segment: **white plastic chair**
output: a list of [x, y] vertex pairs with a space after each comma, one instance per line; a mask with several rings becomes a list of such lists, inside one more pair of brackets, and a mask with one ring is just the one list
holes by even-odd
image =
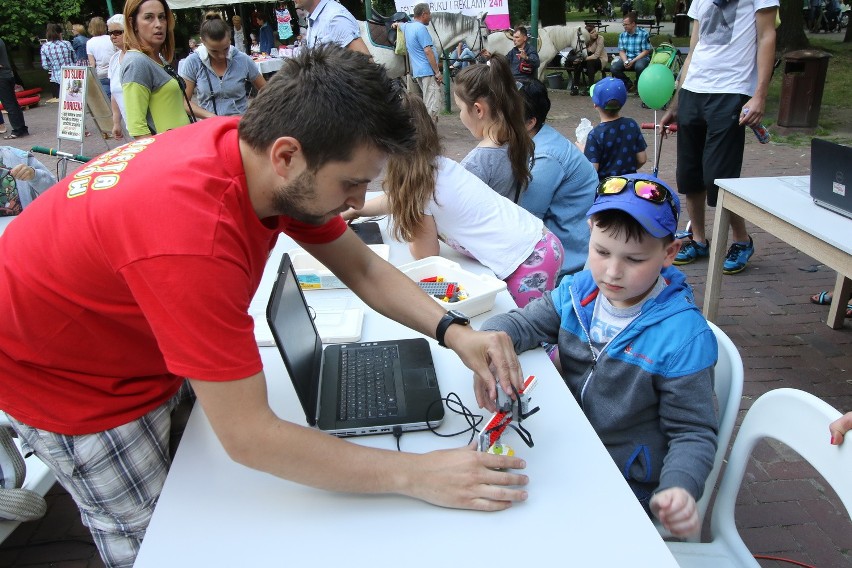
[[[55, 476], [40, 459], [33, 455], [24, 459], [26, 466], [26, 475], [23, 483], [22, 488], [35, 492], [43, 497], [50, 489], [53, 485], [55, 481]], [[4, 520], [0, 520], [0, 544], [20, 525], [20, 521]], [[0, 428], [11, 428], [4, 413], [0, 412]], [[16, 438], [15, 443], [20, 451], [20, 441]]]
[[743, 542], [735, 525], [735, 505], [738, 493], [751, 453], [758, 442], [765, 438], [772, 438], [784, 443], [799, 454], [819, 472], [837, 493], [849, 513], [852, 509], [852, 443], [847, 442], [839, 447], [829, 444], [828, 425], [840, 417], [840, 413], [822, 400], [808, 393], [794, 389], [783, 388], [771, 391], [760, 397], [749, 410], [742, 424], [732, 449], [727, 469], [722, 479], [711, 519], [711, 543], [671, 542], [667, 544], [682, 568], [702, 567], [715, 568], [722, 566], [760, 568], [758, 563]]
[[[719, 425], [717, 437], [717, 448], [712, 468], [706, 480], [702, 496], [697, 503], [699, 518], [703, 521], [706, 513], [727, 452], [741, 402], [744, 378], [743, 363], [737, 348], [726, 334], [715, 324], [708, 322], [709, 326], [715, 335], [718, 343], [718, 359], [714, 369], [714, 389], [719, 408]], [[658, 519], [654, 518], [654, 523], [663, 538], [672, 536], [670, 532], [662, 526]], [[697, 543], [700, 539], [700, 533], [688, 539]]]

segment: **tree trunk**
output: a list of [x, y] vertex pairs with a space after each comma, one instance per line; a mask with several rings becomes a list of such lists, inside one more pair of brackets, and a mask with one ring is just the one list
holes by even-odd
[[541, 26], [562, 25], [566, 25], [566, 15], [564, 3], [559, 2], [549, 1], [539, 2], [539, 20]]
[[804, 31], [805, 22], [803, 17], [802, 2], [795, 0], [782, 0], [780, 10], [781, 26], [777, 29], [776, 44], [776, 51], [782, 54], [786, 52], [806, 48], [810, 46], [809, 41]]

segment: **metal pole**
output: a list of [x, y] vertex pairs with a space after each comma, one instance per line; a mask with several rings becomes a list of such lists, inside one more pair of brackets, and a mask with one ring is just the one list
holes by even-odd
[[447, 114], [451, 114], [451, 88], [449, 59], [445, 52], [443, 59], [443, 71], [444, 103], [444, 109]]
[[372, 18], [372, 4], [371, 0], [365, 0], [364, 5], [365, 3], [365, 17], [367, 21], [371, 20]]
[[114, 15], [114, 11], [111, 0], [106, 0], [106, 3], [108, 11], [110, 17]]
[[539, 0], [531, 0], [531, 10], [530, 31], [530, 35], [537, 40], [539, 35], [538, 33], [539, 13]]

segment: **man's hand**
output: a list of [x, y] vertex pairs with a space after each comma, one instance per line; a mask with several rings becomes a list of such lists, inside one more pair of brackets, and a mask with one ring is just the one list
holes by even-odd
[[650, 508], [654, 515], [658, 517], [663, 525], [672, 535], [680, 537], [687, 537], [697, 533], [701, 528], [695, 499], [684, 488], [674, 487], [659, 492], [653, 496], [650, 502]]
[[528, 476], [499, 470], [522, 469], [526, 467], [525, 462], [518, 457], [499, 456], [476, 451], [474, 443], [465, 448], [430, 452], [416, 457], [410, 486], [404, 493], [427, 502], [445, 507], [486, 511], [499, 511], [511, 507], [513, 502], [525, 501], [528, 496], [527, 491], [516, 487], [528, 484]]
[[660, 128], [664, 128], [670, 124], [674, 123], [675, 125], [677, 122], [677, 100], [675, 97], [669, 104], [668, 110], [663, 114], [660, 120], [659, 124]]
[[434, 73], [435, 80], [439, 83], [442, 82], [442, 72], [439, 70]]
[[523, 374], [511, 340], [508, 335], [502, 332], [486, 332], [476, 331], [466, 326], [450, 325], [445, 336], [445, 343], [456, 352], [464, 364], [474, 372], [474, 391], [479, 408], [485, 408], [491, 412], [496, 412], [497, 382], [505, 393], [514, 399], [513, 385], [518, 391], [523, 385]]
[[743, 106], [739, 121], [740, 125], [754, 126], [755, 127], [759, 126], [763, 119], [765, 110], [765, 98], [755, 96], [752, 98]]

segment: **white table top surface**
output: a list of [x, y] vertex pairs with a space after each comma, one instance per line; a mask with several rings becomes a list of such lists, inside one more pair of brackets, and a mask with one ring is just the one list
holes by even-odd
[[[528, 462], [529, 500], [497, 514], [445, 509], [400, 496], [367, 496], [333, 493], [306, 487], [240, 465], [228, 459], [198, 404], [194, 410], [141, 549], [135, 567], [196, 566], [344, 565], [349, 566], [432, 566], [438, 562], [510, 562], [514, 556], [522, 565], [543, 566], [564, 562], [577, 566], [678, 566], [544, 352], [540, 349], [521, 355], [524, 372], [540, 378], [532, 401], [542, 409], [523, 423], [535, 439], [535, 448], [527, 448], [513, 431], [503, 437]], [[305, 418], [275, 347], [261, 349], [273, 410], [284, 419], [305, 425]], [[430, 342], [443, 395], [456, 391], [471, 409], [475, 409], [470, 372], [452, 352]], [[420, 452], [465, 446], [468, 437], [440, 438], [428, 432], [406, 433], [400, 440], [403, 451]], [[419, 334], [368, 310], [364, 319], [363, 340], [415, 337]], [[255, 304], [265, 304], [281, 254], [295, 245], [283, 236], [271, 257]], [[362, 304], [349, 290], [306, 291], [309, 304], [347, 297], [355, 307]], [[354, 443], [395, 450], [395, 440], [390, 434], [349, 439]], [[475, 327], [491, 315], [515, 307], [509, 293], [501, 292], [493, 311], [473, 319]], [[391, 246], [391, 263], [400, 264], [412, 260], [406, 247], [384, 236]], [[444, 248], [441, 252], [470, 271], [483, 272], [485, 268]], [[448, 412], [440, 432], [453, 432], [465, 425], [462, 419]]]
[[852, 241], [849, 237], [852, 232], [852, 220], [815, 204], [809, 193], [809, 176], [791, 176], [787, 177], [770, 177], [719, 179], [715, 180], [716, 184], [724, 190], [749, 202], [770, 214], [795, 226], [845, 252], [852, 254]]

